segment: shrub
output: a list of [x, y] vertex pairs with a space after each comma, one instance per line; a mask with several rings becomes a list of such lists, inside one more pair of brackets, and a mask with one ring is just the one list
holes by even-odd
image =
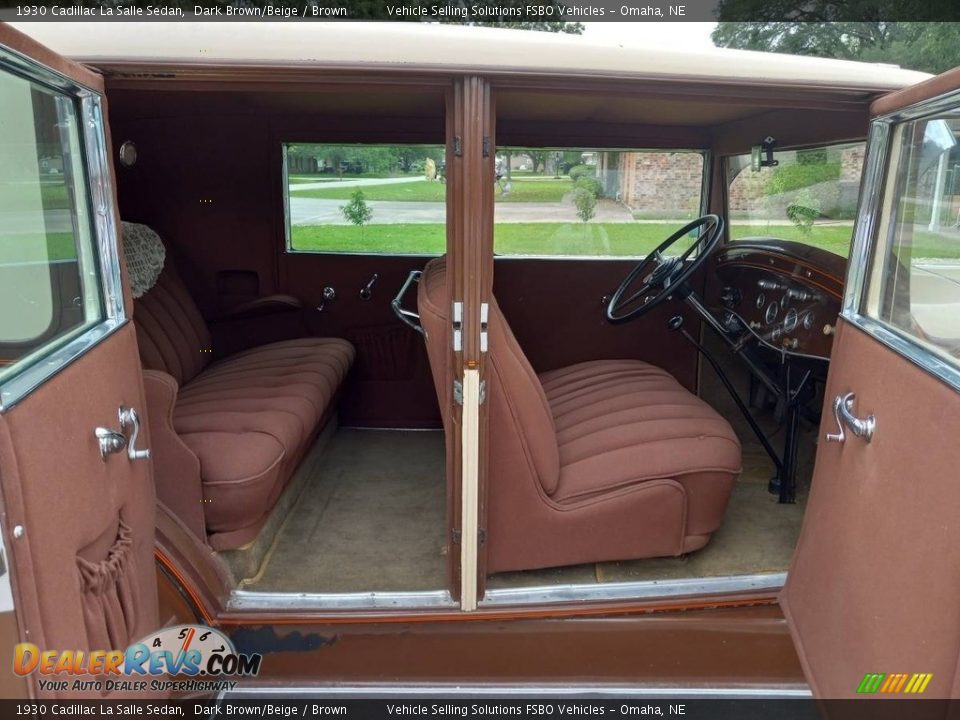
[[814, 222], [820, 213], [820, 202], [808, 189], [803, 189], [798, 192], [794, 202], [789, 205], [786, 209], [786, 213], [788, 217], [803, 234], [810, 234]]
[[582, 177], [595, 177], [595, 167], [582, 164], [571, 166], [568, 172], [568, 176], [576, 183]]
[[351, 199], [345, 206], [341, 206], [340, 210], [345, 219], [354, 225], [362, 228], [373, 216], [373, 211], [366, 202], [364, 194], [360, 189], [351, 194]]
[[575, 205], [578, 217], [585, 223], [594, 217], [597, 203], [597, 198], [593, 193], [586, 189], [582, 188], [577, 188], [574, 192], [573, 200]]
[[592, 194], [596, 198], [600, 198], [603, 193], [603, 188], [600, 182], [594, 177], [582, 176], [576, 180], [574, 186], [576, 190], [584, 190]]
[[766, 189], [767, 194], [773, 195], [787, 193], [820, 184], [839, 180], [841, 172], [841, 164], [837, 162], [817, 164], [796, 164], [784, 165], [776, 168]]

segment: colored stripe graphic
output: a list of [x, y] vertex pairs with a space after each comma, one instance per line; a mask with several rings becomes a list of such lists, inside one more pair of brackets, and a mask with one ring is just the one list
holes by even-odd
[[920, 694], [924, 692], [932, 679], [933, 673], [866, 673], [855, 691], [859, 694], [873, 694], [877, 693], [892, 694]]

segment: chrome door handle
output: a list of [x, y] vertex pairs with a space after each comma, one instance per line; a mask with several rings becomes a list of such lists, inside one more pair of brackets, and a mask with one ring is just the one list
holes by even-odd
[[864, 439], [867, 443], [871, 441], [876, 428], [876, 418], [872, 414], [863, 419], [856, 417], [853, 413], [853, 407], [856, 397], [852, 391], [842, 395], [838, 395], [833, 402], [833, 410], [838, 433], [826, 433], [826, 441], [842, 443], [846, 440], [845, 425], [856, 436]]
[[118, 432], [102, 427], [97, 427], [95, 430], [95, 437], [97, 438], [101, 457], [105, 462], [108, 455], [123, 451], [127, 445], [127, 437], [122, 433]]
[[129, 408], [122, 406], [119, 409], [119, 418], [122, 431], [130, 429], [131, 435], [127, 445], [127, 452], [129, 460], [149, 459], [151, 454], [149, 449], [137, 449], [136, 446], [140, 430], [140, 425], [138, 413], [134, 408]]

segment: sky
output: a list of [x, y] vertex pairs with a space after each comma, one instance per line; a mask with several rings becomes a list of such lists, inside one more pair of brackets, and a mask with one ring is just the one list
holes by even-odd
[[693, 49], [704, 49], [714, 47], [709, 35], [715, 27], [717, 23], [685, 22], [584, 22], [585, 29], [584, 36], [593, 40], [625, 44], [681, 46]]

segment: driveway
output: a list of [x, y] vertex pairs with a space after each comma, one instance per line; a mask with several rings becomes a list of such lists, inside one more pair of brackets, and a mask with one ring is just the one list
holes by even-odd
[[[373, 210], [372, 224], [445, 223], [445, 204], [437, 202], [367, 201], [367, 205]], [[511, 202], [500, 202], [495, 205], [495, 221], [504, 223], [557, 222], [580, 222], [573, 204], [565, 201], [561, 203]], [[337, 200], [290, 197], [290, 216], [292, 225], [349, 225], [339, 209], [346, 204], [346, 200]], [[631, 212], [617, 202], [602, 200], [597, 203], [595, 222], [633, 222]]]
[[418, 182], [424, 180], [424, 176], [405, 176], [407, 177], [387, 178], [362, 178], [301, 183], [294, 183], [290, 186], [292, 190], [304, 190], [360, 187], [403, 184], [407, 183]]

